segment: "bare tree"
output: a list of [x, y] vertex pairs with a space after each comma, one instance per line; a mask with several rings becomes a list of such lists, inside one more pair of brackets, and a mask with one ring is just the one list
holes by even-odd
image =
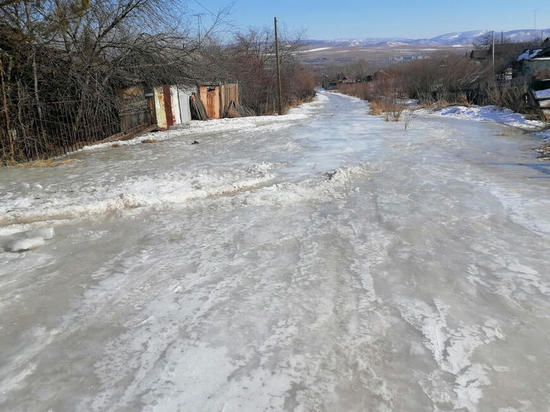
[[[86, 111], [111, 117], [116, 110], [115, 89], [138, 84], [155, 85], [193, 80], [193, 61], [199, 50], [199, 44], [175, 18], [175, 12], [181, 5], [177, 0], [23, 0], [0, 3], [0, 58], [2, 65], [3, 94], [6, 98], [3, 107], [10, 117], [17, 120], [0, 124], [0, 140], [16, 134], [23, 157], [49, 150], [58, 143], [44, 137], [45, 131], [35, 132], [44, 126], [44, 111], [52, 110], [51, 102], [68, 101], [76, 108], [76, 113], [69, 115], [50, 113], [50, 117], [57, 117], [60, 122], [70, 123], [74, 131], [80, 129]], [[19, 131], [15, 134], [8, 130], [8, 123]]]

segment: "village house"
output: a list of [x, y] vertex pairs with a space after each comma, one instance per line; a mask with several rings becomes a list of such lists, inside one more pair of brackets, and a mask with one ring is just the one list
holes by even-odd
[[538, 46], [526, 48], [517, 58], [517, 68], [524, 76], [531, 77], [537, 80], [545, 80], [550, 78], [550, 38], [547, 38], [543, 43]]
[[532, 91], [529, 97], [530, 104], [538, 107], [546, 119], [550, 121], [550, 38], [548, 38], [538, 46], [526, 48], [517, 58], [515, 65], [517, 72], [526, 78], [530, 79]]

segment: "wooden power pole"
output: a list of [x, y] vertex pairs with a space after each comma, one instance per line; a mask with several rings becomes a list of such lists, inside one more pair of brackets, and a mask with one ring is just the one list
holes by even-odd
[[277, 79], [278, 85], [277, 90], [278, 88], [278, 114], [281, 115], [283, 114], [282, 95], [281, 77], [280, 68], [279, 51], [278, 32], [277, 23], [277, 19], [275, 16], [274, 20], [275, 40], [276, 63]]
[[492, 33], [492, 63], [493, 79], [494, 81], [495, 73], [495, 43], [494, 30]]

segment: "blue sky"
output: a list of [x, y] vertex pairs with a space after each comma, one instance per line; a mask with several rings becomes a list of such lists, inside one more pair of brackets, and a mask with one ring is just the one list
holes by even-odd
[[[375, 37], [398, 37], [419, 38], [430, 37], [449, 32], [484, 29], [493, 30], [508, 30], [534, 27], [534, 12], [537, 8], [537, 28], [550, 28], [550, 0], [438, 0], [425, 0], [421, 1], [407, 0], [342, 1], [326, 0], [271, 0], [267, 1], [245, 0], [234, 0], [231, 17], [234, 25], [241, 28], [266, 26], [272, 24], [272, 18], [276, 15], [289, 31], [298, 31], [304, 29], [308, 38], [325, 39]], [[189, 0], [189, 5], [197, 11], [207, 13], [205, 9], [214, 11], [230, 4], [232, 0]]]

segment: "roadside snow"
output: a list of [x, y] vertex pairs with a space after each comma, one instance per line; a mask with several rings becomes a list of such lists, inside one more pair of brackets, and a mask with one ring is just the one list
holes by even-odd
[[434, 115], [448, 117], [479, 121], [487, 121], [499, 123], [518, 128], [528, 130], [535, 130], [544, 126], [543, 122], [531, 120], [527, 120], [523, 114], [516, 113], [509, 109], [506, 109], [495, 106], [474, 106], [470, 107], [460, 106], [452, 106], [433, 113]]

